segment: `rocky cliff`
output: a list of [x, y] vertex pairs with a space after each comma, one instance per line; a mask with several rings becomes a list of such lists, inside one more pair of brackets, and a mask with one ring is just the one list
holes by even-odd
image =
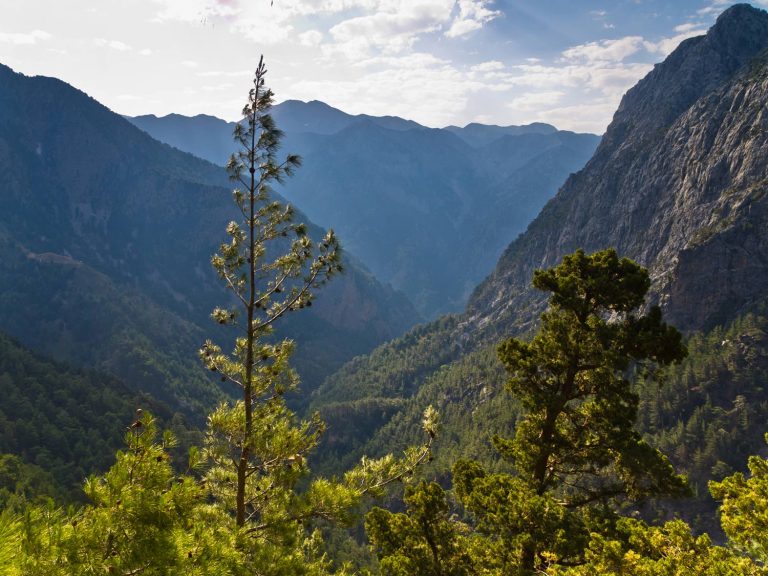
[[651, 269], [654, 299], [662, 304], [670, 321], [685, 330], [701, 329], [728, 320], [768, 294], [768, 198], [768, 59], [768, 13], [744, 4], [725, 10], [707, 35], [687, 40], [625, 95], [596, 153], [584, 169], [571, 177], [524, 233], [506, 250], [492, 275], [479, 286], [470, 300], [464, 330], [492, 335], [524, 330], [540, 307], [542, 297], [529, 288], [533, 270], [556, 264], [563, 255], [580, 248], [590, 251], [612, 246]]

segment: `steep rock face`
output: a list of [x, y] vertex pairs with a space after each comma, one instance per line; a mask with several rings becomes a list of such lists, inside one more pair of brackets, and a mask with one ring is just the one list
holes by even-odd
[[689, 40], [627, 94], [599, 149], [584, 170], [571, 177], [517, 241], [506, 250], [492, 275], [476, 290], [465, 313], [422, 326], [348, 364], [326, 380], [313, 396], [313, 406], [326, 416], [330, 429], [355, 429], [354, 440], [341, 438], [322, 448], [330, 461], [344, 462], [347, 454], [381, 454], [418, 441], [420, 415], [429, 404], [439, 409], [442, 421], [441, 444], [429, 474], [445, 475], [457, 456], [493, 460], [497, 457], [487, 438], [494, 433], [510, 435], [519, 416], [517, 404], [502, 390], [506, 375], [495, 359], [495, 344], [503, 338], [523, 335], [532, 329], [545, 305], [545, 295], [530, 288], [533, 270], [554, 265], [566, 254], [580, 248], [590, 251], [612, 246], [649, 267], [653, 277], [652, 298], [664, 306], [667, 319], [691, 333], [689, 359], [671, 370], [664, 388], [641, 389], [640, 427], [681, 469], [691, 473], [700, 498], [680, 504], [680, 514], [707, 529], [716, 504], [706, 500], [707, 480], [721, 478], [723, 466], [742, 467], [746, 455], [763, 446], [762, 429], [752, 423], [765, 421], [766, 300], [768, 284], [768, 13], [741, 5], [725, 12], [707, 36]]
[[563, 255], [580, 248], [590, 251], [612, 246], [651, 269], [654, 298], [663, 305], [671, 322], [686, 330], [700, 329], [729, 318], [765, 295], [768, 288], [768, 240], [765, 191], [768, 186], [768, 74], [764, 52], [768, 45], [768, 12], [739, 4], [724, 12], [707, 35], [686, 41], [625, 96], [594, 157], [581, 172], [572, 176], [526, 232], [505, 251], [493, 274], [480, 285], [471, 298], [463, 330], [492, 336], [526, 329], [541, 307], [543, 299], [528, 286], [534, 269], [555, 265]]

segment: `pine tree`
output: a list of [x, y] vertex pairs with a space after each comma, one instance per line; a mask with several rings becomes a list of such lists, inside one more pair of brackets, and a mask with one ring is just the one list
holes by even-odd
[[206, 453], [212, 464], [205, 476], [206, 485], [218, 505], [233, 512], [241, 544], [251, 566], [269, 566], [269, 574], [322, 574], [328, 567], [312, 528], [314, 520], [351, 521], [363, 497], [381, 495], [386, 486], [409, 475], [429, 454], [437, 414], [429, 410], [425, 415], [426, 445], [407, 450], [401, 459], [390, 455], [379, 460], [364, 459], [340, 481], [318, 478], [308, 481], [308, 455], [317, 444], [324, 427], [317, 414], [300, 422], [285, 403], [285, 394], [298, 386], [298, 378], [288, 363], [294, 347], [293, 341], [274, 338], [274, 324], [287, 314], [311, 306], [317, 289], [342, 270], [339, 244], [332, 230], [316, 243], [312, 241], [304, 224], [294, 222], [294, 209], [272, 198], [271, 184], [283, 182], [301, 163], [295, 154], [278, 161], [277, 152], [282, 134], [269, 114], [274, 95], [265, 86], [266, 67], [260, 59], [243, 117], [233, 136], [241, 148], [230, 160], [227, 168], [232, 179], [242, 185], [232, 194], [244, 220], [228, 224], [229, 239], [212, 259], [213, 266], [234, 297], [234, 307], [214, 309], [212, 318], [220, 324], [242, 324], [243, 334], [236, 339], [232, 354], [223, 353], [221, 347], [209, 341], [200, 350], [205, 367], [240, 390], [241, 397], [235, 404], [224, 403], [210, 415], [206, 437]]
[[367, 515], [365, 525], [368, 536], [381, 561], [381, 573], [393, 576], [405, 576], [416, 574], [427, 576], [468, 576], [474, 573], [471, 558], [467, 550], [466, 525], [452, 521], [449, 515], [449, 506], [445, 493], [438, 483], [422, 482], [418, 485], [406, 487], [404, 499], [407, 509], [406, 513], [394, 513], [376, 507]]
[[243, 217], [243, 222], [231, 222], [227, 228], [230, 239], [212, 259], [213, 266], [237, 299], [237, 309], [216, 308], [211, 316], [220, 324], [233, 324], [242, 317], [245, 334], [237, 339], [233, 353], [227, 356], [213, 342], [206, 342], [201, 352], [206, 366], [240, 389], [242, 398], [234, 407], [222, 406], [210, 417], [209, 452], [218, 466], [211, 481], [223, 490], [234, 480], [236, 488], [234, 505], [238, 527], [264, 514], [263, 502], [278, 496], [268, 494], [291, 484], [295, 475], [291, 470], [300, 471], [307, 452], [314, 446], [321, 427], [317, 420], [294, 426], [283, 399], [284, 394], [296, 386], [298, 380], [287, 364], [294, 346], [290, 340], [270, 341], [274, 323], [288, 313], [311, 305], [315, 289], [341, 270], [339, 245], [332, 230], [315, 246], [304, 224], [294, 223], [294, 209], [273, 199], [270, 184], [282, 182], [300, 163], [300, 158], [292, 154], [278, 161], [277, 153], [282, 135], [269, 113], [273, 100], [273, 92], [265, 87], [266, 68], [262, 57], [256, 70], [254, 84], [243, 112], [243, 122], [237, 124], [234, 137], [241, 149], [230, 158], [227, 168], [231, 178], [243, 187], [234, 190], [234, 200]]
[[650, 284], [647, 271], [626, 258], [620, 260], [613, 249], [587, 255], [581, 251], [565, 257], [558, 267], [535, 273], [533, 286], [551, 293], [548, 310], [542, 315], [540, 329], [531, 341], [512, 338], [499, 344], [498, 355], [510, 375], [507, 387], [526, 411], [512, 439], [496, 437], [493, 443], [502, 457], [513, 462], [518, 475], [489, 474], [476, 462], [458, 462], [454, 469], [454, 483], [460, 499], [477, 520], [479, 529], [497, 541], [521, 574], [529, 574], [543, 562], [578, 562], [590, 532], [605, 524], [619, 503], [655, 496], [679, 496], [688, 493], [684, 479], [675, 474], [666, 457], [643, 441], [635, 427], [639, 399], [632, 386], [631, 374], [643, 373], [647, 379], [659, 375], [658, 368], [684, 358], [686, 351], [679, 332], [663, 322], [658, 306], [639, 313]]

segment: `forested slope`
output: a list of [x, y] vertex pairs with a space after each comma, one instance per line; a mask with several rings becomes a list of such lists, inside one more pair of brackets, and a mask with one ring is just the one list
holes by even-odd
[[[765, 241], [767, 156], [765, 103], [768, 99], [768, 79], [764, 51], [768, 46], [768, 13], [741, 4], [725, 12], [707, 35], [688, 40], [626, 95], [594, 157], [583, 170], [571, 177], [520, 238], [511, 244], [488, 279], [477, 288], [465, 314], [423, 327], [406, 339], [391, 342], [365, 358], [359, 358], [328, 379], [313, 397], [318, 408], [341, 397], [344, 390], [368, 390], [371, 397], [386, 397], [394, 408], [360, 439], [359, 451], [406, 442], [420, 408], [432, 402], [449, 416], [444, 423], [448, 446], [445, 465], [453, 458], [453, 438], [460, 437], [483, 454], [486, 432], [472, 419], [502, 399], [502, 376], [484, 364], [501, 338], [530, 334], [543, 308], [544, 295], [530, 286], [534, 270], [556, 264], [564, 254], [581, 247], [589, 251], [610, 246], [648, 266], [652, 278], [651, 297], [690, 338], [691, 357], [670, 373], [668, 385], [659, 390], [642, 390], [641, 428], [668, 451], [676, 464], [693, 473], [698, 493], [706, 500], [705, 482], [742, 461], [744, 452], [757, 450], [768, 422], [764, 413], [749, 419], [750, 409], [760, 411], [766, 400], [760, 361], [765, 352], [764, 325], [762, 307], [768, 249]], [[505, 402], [493, 426], [512, 426], [518, 410]], [[441, 342], [437, 353], [422, 359], [421, 346]], [[736, 414], [742, 414], [744, 424], [739, 428]], [[704, 505], [711, 519], [712, 503]], [[388, 377], [386, 363], [394, 367]], [[441, 460], [439, 446], [435, 463]]]
[[[170, 424], [170, 412], [156, 401], [132, 392], [121, 382], [106, 374], [76, 368], [60, 362], [55, 362], [30, 351], [6, 335], [0, 335], [0, 453], [16, 455], [26, 464], [36, 466], [50, 475], [48, 480], [53, 489], [53, 494], [65, 499], [82, 498], [82, 483], [88, 475], [106, 470], [113, 460], [115, 450], [122, 446], [124, 433], [135, 418], [136, 408], [153, 409]], [[24, 467], [12, 474], [8, 470], [12, 460], [5, 462], [6, 474], [2, 488], [8, 488], [11, 481], [23, 484], [27, 479]]]

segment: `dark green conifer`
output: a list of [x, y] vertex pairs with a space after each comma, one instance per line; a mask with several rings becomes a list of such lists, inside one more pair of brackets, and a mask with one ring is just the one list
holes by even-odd
[[656, 496], [680, 496], [687, 493], [687, 485], [661, 453], [646, 443], [635, 428], [639, 399], [632, 385], [632, 376], [642, 372], [649, 379], [659, 374], [659, 368], [686, 357], [686, 350], [678, 331], [664, 323], [658, 306], [641, 311], [650, 283], [647, 271], [627, 258], [619, 258], [614, 250], [605, 250], [589, 255], [579, 250], [551, 269], [534, 273], [533, 286], [551, 293], [548, 310], [542, 315], [540, 329], [531, 341], [512, 338], [499, 344], [498, 355], [510, 375], [506, 386], [526, 411], [512, 439], [497, 437], [493, 441], [499, 453], [514, 464], [518, 475], [488, 474], [474, 463], [459, 462], [453, 471], [459, 497], [477, 519], [481, 529], [493, 538], [505, 540], [511, 563], [518, 565], [520, 574], [529, 574], [541, 564], [579, 561], [590, 530], [600, 529], [621, 503]]

